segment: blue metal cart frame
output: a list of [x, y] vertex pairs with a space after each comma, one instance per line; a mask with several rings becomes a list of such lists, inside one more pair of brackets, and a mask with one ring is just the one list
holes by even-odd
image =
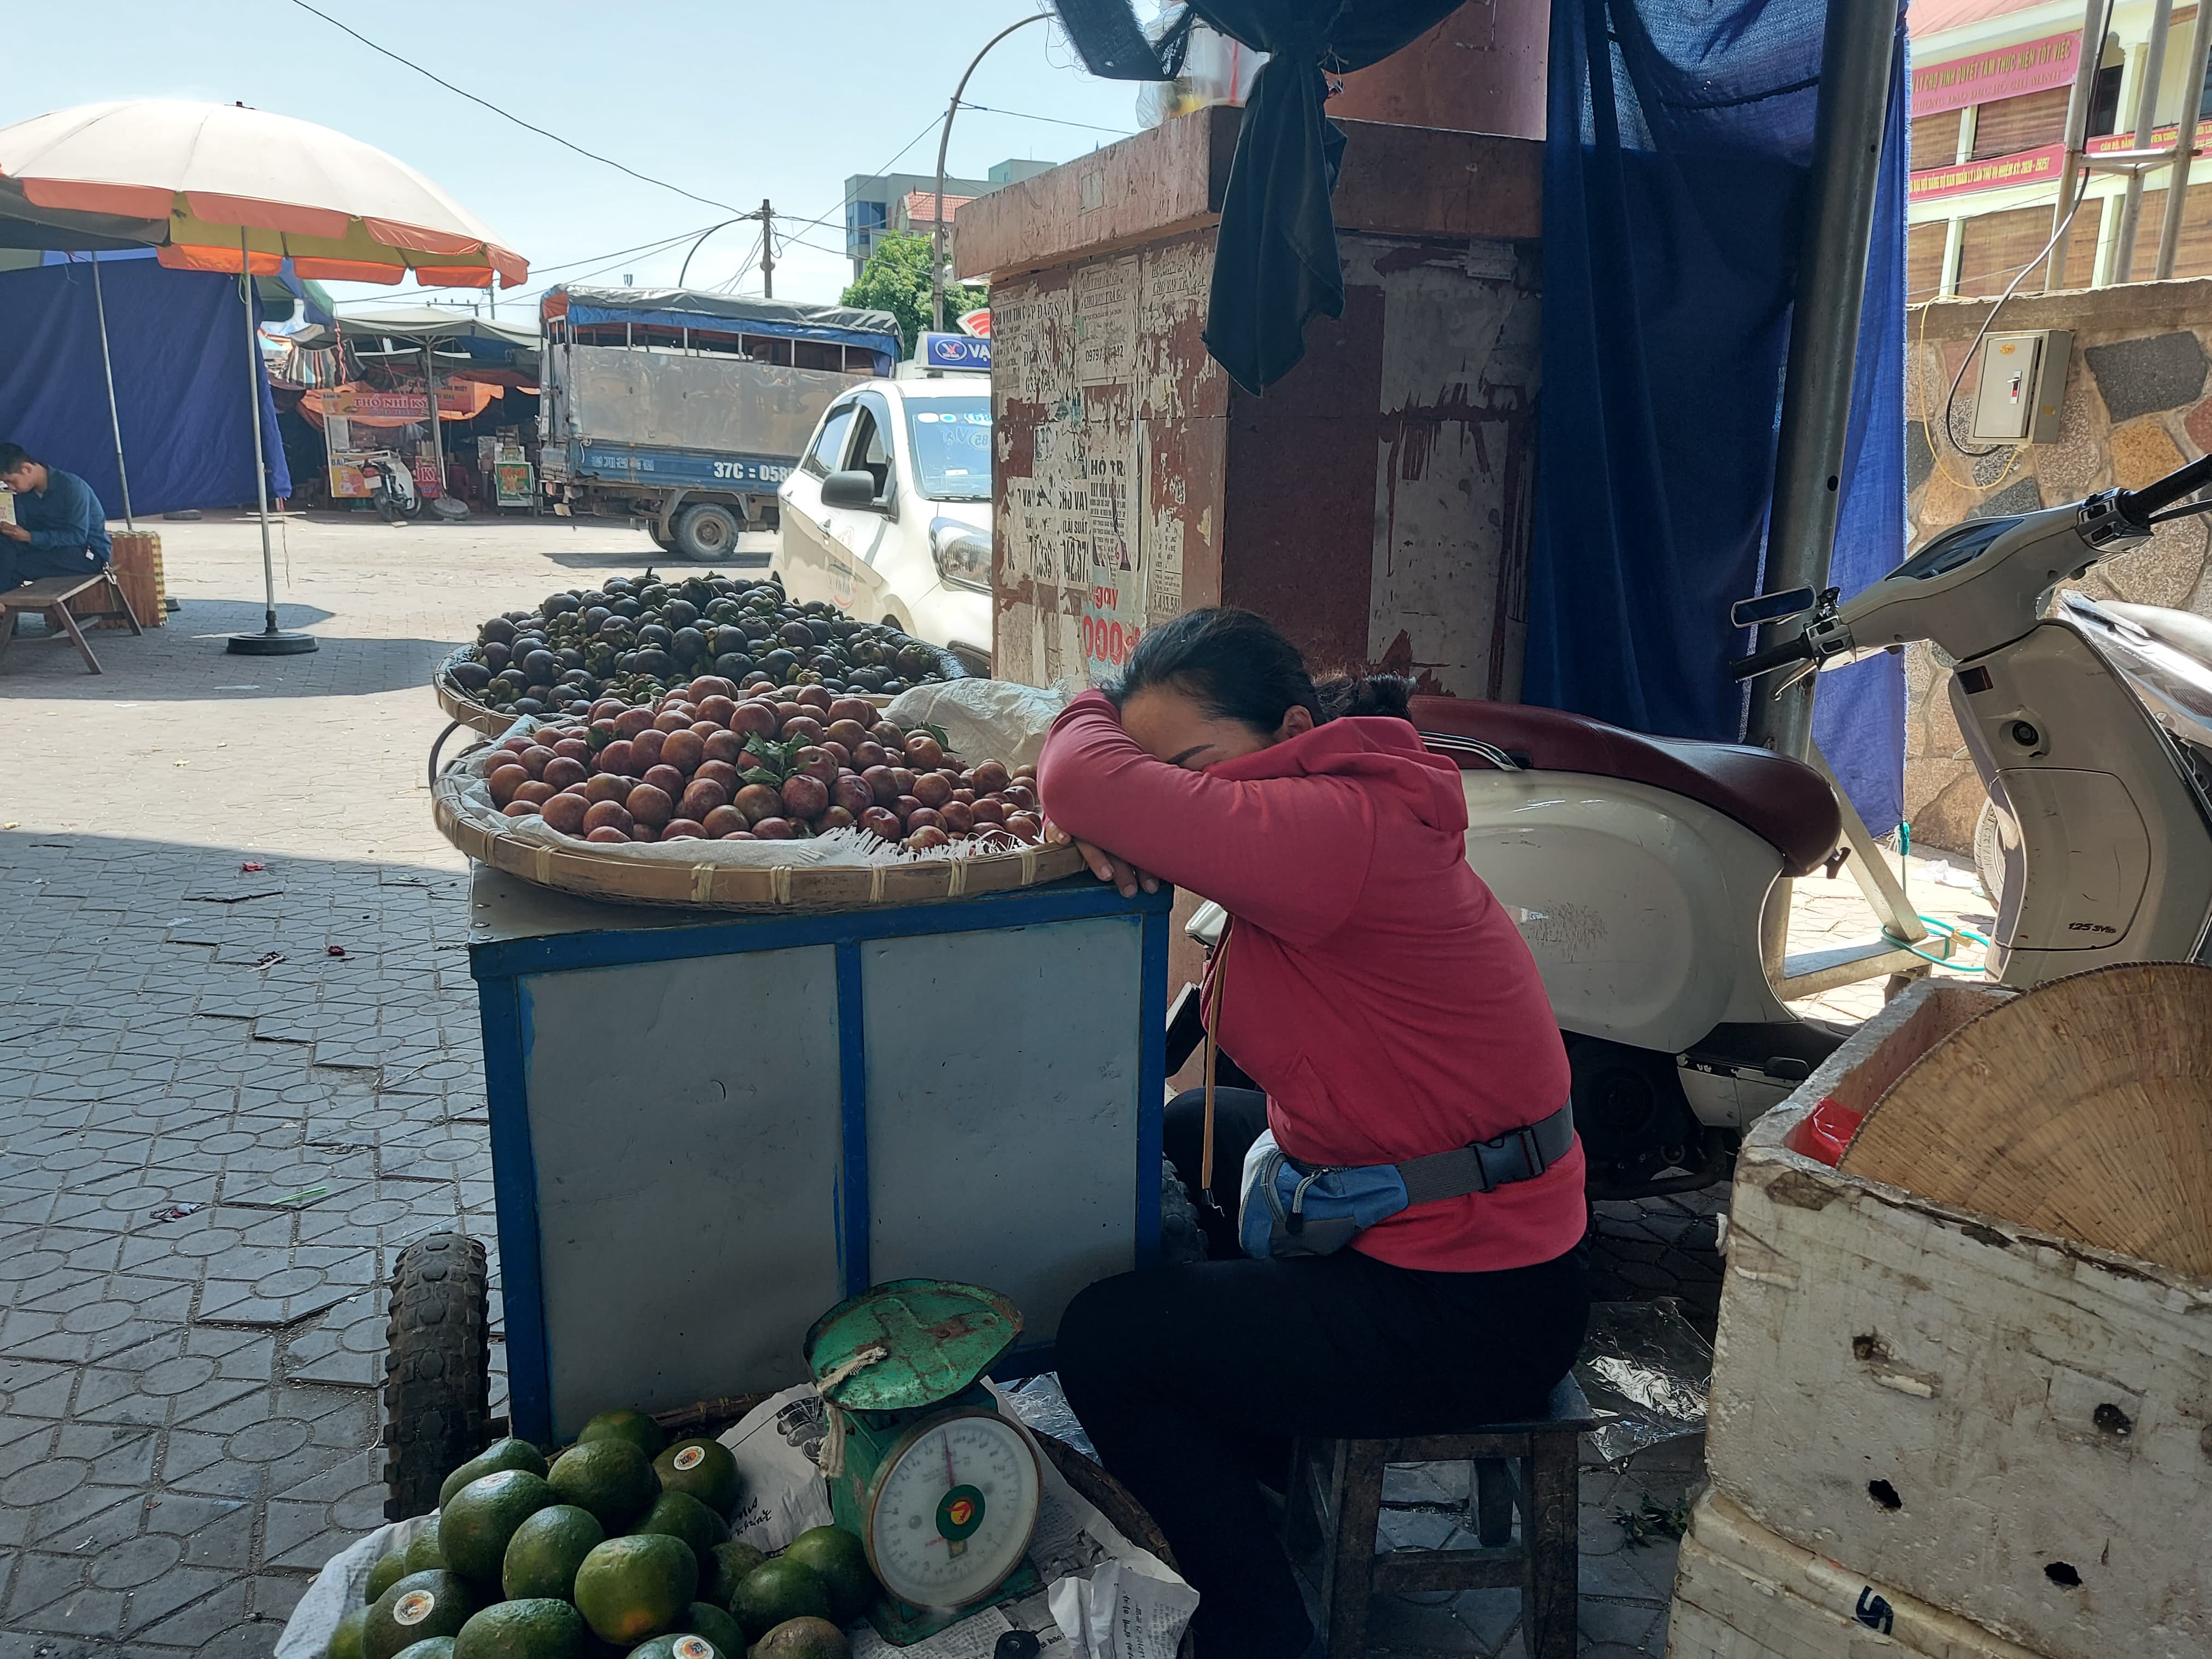
[[[595, 1210], [546, 1215], [603, 1173], [569, 1143], [562, 1169], [542, 1158], [546, 1097], [580, 1086], [566, 1074], [541, 1078], [534, 1134], [532, 1060], [542, 1049], [574, 1054], [574, 1032], [540, 1034], [534, 1017], [542, 999], [564, 1023], [626, 983], [597, 970], [638, 970], [667, 999], [671, 963], [699, 963], [691, 981], [728, 969], [727, 958], [780, 951], [779, 964], [834, 959], [836, 1122], [796, 1132], [836, 1135], [835, 1267], [822, 1262], [823, 1305], [869, 1286], [878, 1228], [870, 1194], [902, 1171], [871, 1166], [872, 1102], [889, 1157], [934, 1158], [929, 1101], [908, 1079], [916, 1030], [931, 1031], [950, 1006], [988, 1024], [994, 996], [1057, 996], [1056, 967], [1068, 964], [1067, 1017], [1088, 1065], [1055, 1069], [1049, 1023], [1012, 1018], [986, 1058], [1006, 1107], [1006, 1133], [998, 1134], [971, 1097], [958, 1098], [953, 1163], [927, 1172], [923, 1202], [947, 1208], [899, 1219], [908, 1241], [885, 1277], [913, 1270], [913, 1238], [935, 1228], [972, 1258], [995, 1216], [991, 1181], [1034, 1180], [1058, 1156], [1063, 1123], [1072, 1176], [1120, 1193], [1118, 1174], [1097, 1175], [1100, 1134], [1128, 1152], [1127, 1235], [1071, 1212], [1062, 1273], [1111, 1257], [1103, 1271], [1149, 1264], [1158, 1250], [1170, 891], [1127, 899], [1086, 876], [1043, 887], [927, 905], [787, 916], [725, 916], [600, 904], [547, 892], [480, 867], [470, 960], [478, 987], [486, 1066], [513, 1432], [538, 1443], [557, 1443], [594, 1410], [635, 1402], [654, 1409], [802, 1378], [794, 1329], [787, 1375], [720, 1377], [681, 1401], [651, 1397], [585, 1399], [555, 1374], [595, 1330], [552, 1328], [577, 1316], [577, 1296], [562, 1291], [549, 1311], [546, 1229], [604, 1228], [613, 1237], [561, 1237], [568, 1261], [599, 1261], [627, 1247], [615, 1205], [638, 1201], [631, 1190]], [[931, 960], [925, 941], [953, 936], [998, 975], [997, 981], [952, 987], [898, 965]], [[619, 1161], [635, 1136], [643, 1180], [652, 1157], [668, 1157], [635, 1121], [655, 1107], [610, 1100], [606, 1158]], [[1034, 1272], [1059, 1241], [1035, 1218], [1009, 1230], [1006, 1276]], [[1006, 1376], [1048, 1368], [1054, 1306], [1003, 1368]], [[724, 1249], [751, 1219], [740, 1205], [689, 1235]], [[620, 1021], [606, 1033], [609, 1077], [635, 1080], [645, 1067], [623, 1052]], [[870, 1079], [871, 1030], [898, 1054], [900, 1077]], [[1054, 1119], [1006, 1082], [1033, 1074], [1066, 1116]], [[755, 1115], [778, 1133], [805, 1115], [801, 1102], [785, 1117]], [[826, 1102], [829, 1089], [817, 1064], [799, 1077]], [[629, 1297], [596, 1302], [619, 1327]], [[1139, 968], [1134, 986], [1116, 984], [1124, 961]], [[729, 1042], [749, 1041], [733, 1012]], [[796, 969], [761, 969], [780, 985]], [[624, 1358], [596, 1358], [602, 1376]]]

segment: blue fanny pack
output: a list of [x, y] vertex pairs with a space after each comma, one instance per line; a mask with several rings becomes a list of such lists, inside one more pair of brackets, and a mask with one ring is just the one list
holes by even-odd
[[1301, 1164], [1281, 1151], [1268, 1131], [1254, 1142], [1244, 1160], [1238, 1238], [1246, 1255], [1256, 1258], [1328, 1255], [1343, 1248], [1361, 1231], [1413, 1206], [1534, 1179], [1565, 1157], [1575, 1143], [1571, 1103], [1538, 1121], [1490, 1140], [1394, 1164], [1329, 1166]]

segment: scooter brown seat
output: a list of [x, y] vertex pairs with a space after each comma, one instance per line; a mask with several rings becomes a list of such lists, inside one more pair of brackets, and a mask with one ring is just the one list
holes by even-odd
[[[1533, 706], [1423, 696], [1411, 699], [1410, 718], [1420, 733], [1485, 742], [1532, 769], [1578, 773], [1638, 781], [1699, 801], [1750, 829], [1778, 848], [1788, 875], [1802, 876], [1825, 861], [1841, 839], [1841, 810], [1827, 781], [1812, 767], [1759, 747], [1656, 737], [1630, 731], [1583, 716]], [[1486, 769], [1490, 763], [1474, 754], [1439, 747], [1465, 769]]]

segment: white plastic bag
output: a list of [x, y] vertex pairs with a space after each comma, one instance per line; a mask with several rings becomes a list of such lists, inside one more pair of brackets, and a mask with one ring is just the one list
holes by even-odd
[[966, 679], [921, 684], [897, 696], [884, 712], [887, 720], [905, 730], [931, 726], [944, 732], [949, 753], [968, 765], [989, 757], [1004, 761], [1012, 768], [1035, 767], [1051, 724], [1069, 701], [1065, 692], [1010, 681]]

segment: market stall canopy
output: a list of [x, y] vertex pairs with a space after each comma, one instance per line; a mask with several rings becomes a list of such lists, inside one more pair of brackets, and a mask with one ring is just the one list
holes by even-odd
[[243, 107], [164, 99], [91, 104], [33, 118], [0, 130], [0, 191], [33, 215], [106, 216], [107, 234], [142, 236], [150, 226], [163, 264], [185, 269], [236, 272], [243, 257], [257, 274], [274, 274], [288, 256], [301, 278], [398, 283], [410, 270], [423, 286], [517, 286], [527, 278], [527, 264], [431, 180], [380, 149], [318, 125]]
[[[348, 336], [380, 336], [438, 346], [454, 341], [501, 343], [514, 349], [536, 350], [539, 338], [535, 326], [505, 322], [466, 313], [432, 307], [382, 308], [374, 311], [344, 313], [337, 322]], [[321, 349], [337, 343], [336, 327], [319, 331], [316, 337], [304, 341], [309, 349]]]
[[447, 356], [464, 355], [477, 367], [516, 369], [534, 381], [540, 361], [538, 330], [532, 325], [511, 323], [432, 306], [345, 313], [331, 326], [299, 331], [290, 337], [303, 350], [327, 349], [338, 344], [342, 335], [357, 353], [376, 349], [369, 343], [383, 339], [403, 349], [428, 344]]
[[896, 317], [884, 311], [673, 289], [592, 288], [560, 285], [547, 290], [541, 302], [542, 315], [548, 322], [564, 318], [574, 326], [617, 322], [638, 326], [761, 335], [845, 346], [876, 353], [878, 370], [887, 374], [898, 360], [902, 337]]
[[167, 237], [167, 222], [103, 213], [72, 212], [37, 206], [29, 201], [20, 181], [0, 177], [0, 247], [41, 252], [107, 252], [154, 246]]

